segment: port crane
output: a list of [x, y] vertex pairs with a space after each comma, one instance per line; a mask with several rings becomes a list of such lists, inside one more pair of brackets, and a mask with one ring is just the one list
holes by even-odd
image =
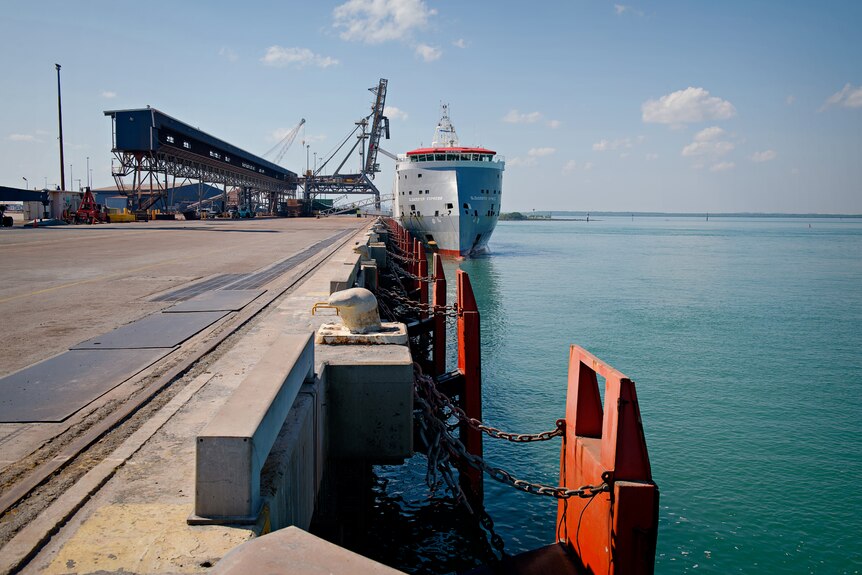
[[277, 143], [269, 150], [263, 154], [263, 158], [271, 160], [274, 163], [280, 165], [283, 158], [291, 146], [300, 130], [306, 121], [303, 117], [298, 124], [292, 129]]
[[[328, 158], [324, 160], [320, 166], [313, 170], [307, 170], [304, 177], [298, 183], [303, 189], [303, 198], [306, 209], [310, 210], [314, 200], [319, 194], [373, 194], [375, 203], [379, 208], [380, 200], [380, 192], [373, 182], [375, 174], [380, 171], [377, 156], [381, 138], [389, 139], [389, 120], [384, 114], [385, 102], [388, 80], [381, 77], [377, 86], [369, 89], [374, 96], [374, 101], [371, 107], [371, 113], [355, 123], [355, 127]], [[353, 137], [355, 142], [334, 170], [329, 174], [324, 173], [328, 165], [336, 163], [335, 159]], [[341, 171], [355, 152], [359, 154], [359, 172], [346, 173]]]

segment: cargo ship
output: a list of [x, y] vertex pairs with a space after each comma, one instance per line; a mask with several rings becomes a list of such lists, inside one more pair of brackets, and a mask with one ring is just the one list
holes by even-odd
[[449, 256], [466, 257], [488, 252], [488, 242], [496, 225], [501, 209], [502, 179], [505, 162], [495, 151], [481, 147], [462, 147], [449, 116], [448, 105], [444, 104], [431, 147], [417, 149], [398, 155], [394, 188], [394, 217], [418, 239], [426, 243], [430, 249]]

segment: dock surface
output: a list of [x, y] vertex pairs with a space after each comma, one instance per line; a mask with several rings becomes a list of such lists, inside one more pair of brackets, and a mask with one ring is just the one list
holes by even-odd
[[[24, 564], [24, 572], [203, 572], [225, 551], [260, 532], [260, 526], [240, 530], [212, 526], [191, 530], [186, 525], [194, 473], [191, 437], [232, 390], [292, 314], [293, 307], [284, 299], [299, 289], [309, 301], [328, 295], [329, 278], [309, 282], [334, 254], [352, 251], [353, 239], [370, 221], [346, 216], [342, 218], [169, 221], [129, 224], [4, 230], [0, 237], [3, 281], [0, 285], [0, 313], [4, 318], [0, 383], [18, 379], [29, 385], [39, 377], [57, 387], [33, 398], [36, 405], [56, 404], [54, 413], [9, 417], [10, 409], [0, 427], [0, 543], [3, 552], [0, 573]], [[76, 379], [93, 366], [92, 355], [113, 354], [95, 379], [106, 388], [94, 391]], [[62, 394], [83, 387], [84, 399]], [[105, 565], [104, 558], [113, 555], [117, 561]], [[104, 549], [92, 546], [103, 539]]]

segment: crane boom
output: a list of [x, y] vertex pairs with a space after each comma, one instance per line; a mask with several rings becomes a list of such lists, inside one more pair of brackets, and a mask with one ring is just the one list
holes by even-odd
[[262, 156], [266, 158], [278, 150], [274, 156], [272, 161], [276, 164], [279, 164], [295, 139], [301, 128], [305, 123], [306, 121], [303, 117], [298, 124], [291, 130], [277, 143]]
[[372, 119], [364, 171], [371, 179], [379, 169], [377, 162], [377, 154], [381, 135], [385, 135], [386, 139], [389, 139], [389, 127], [388, 118], [383, 115], [385, 107], [385, 103], [388, 80], [381, 77], [377, 88], [372, 88], [369, 90], [376, 94], [375, 102], [372, 108], [371, 121]]

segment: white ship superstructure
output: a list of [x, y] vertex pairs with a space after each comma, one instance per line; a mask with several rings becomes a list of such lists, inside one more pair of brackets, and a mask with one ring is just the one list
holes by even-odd
[[492, 150], [479, 147], [461, 147], [455, 130], [448, 116], [448, 106], [444, 104], [442, 117], [437, 126], [431, 147], [416, 149], [398, 156], [394, 189], [394, 216], [418, 239], [433, 246], [442, 254], [456, 256], [469, 256], [486, 252], [488, 243], [500, 213], [503, 174], [505, 161]]

